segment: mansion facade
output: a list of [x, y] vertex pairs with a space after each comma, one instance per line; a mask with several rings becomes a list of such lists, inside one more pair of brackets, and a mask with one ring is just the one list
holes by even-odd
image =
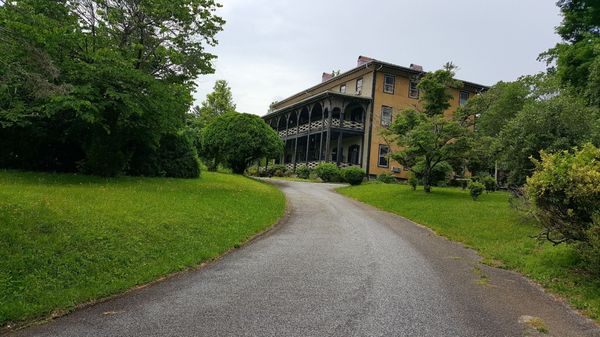
[[[380, 132], [392, 123], [394, 116], [406, 108], [419, 106], [419, 92], [417, 85], [419, 78], [424, 75], [422, 67], [415, 65], [405, 67], [360, 56], [356, 67], [339, 75], [324, 73], [321, 83], [276, 103], [272, 107], [272, 111], [262, 117], [279, 135], [285, 144], [284, 154], [274, 162], [284, 164], [293, 171], [299, 165], [306, 165], [312, 169], [322, 162], [332, 162], [341, 167], [352, 166], [360, 166], [371, 176], [388, 173], [402, 179], [408, 179], [408, 170], [389, 158], [389, 154], [397, 149], [395, 144], [389, 144]], [[450, 116], [471, 97], [487, 89], [489, 87], [469, 82], [463, 81], [463, 88], [448, 88], [454, 97], [449, 108], [444, 115]]]

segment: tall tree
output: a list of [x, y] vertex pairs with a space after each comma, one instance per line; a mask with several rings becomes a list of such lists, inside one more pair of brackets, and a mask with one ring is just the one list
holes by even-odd
[[205, 126], [215, 118], [224, 114], [227, 113], [236, 111], [236, 106], [233, 100], [232, 92], [226, 80], [217, 80], [213, 87], [213, 92], [207, 94], [206, 99], [202, 102], [201, 106], [194, 109], [194, 113], [199, 119], [200, 126]]
[[548, 65], [556, 65], [549, 68], [550, 72], [556, 73], [563, 86], [570, 86], [576, 89], [579, 94], [585, 95], [590, 103], [600, 106], [600, 100], [597, 96], [600, 92], [600, 85], [599, 80], [600, 74], [600, 0], [561, 0], [557, 2], [563, 16], [563, 20], [556, 30], [564, 41], [553, 48], [541, 54], [540, 59], [546, 60]]
[[455, 67], [451, 64], [447, 64], [444, 69], [426, 74], [421, 80], [418, 86], [423, 93], [422, 98], [423, 110], [409, 109], [402, 112], [389, 128], [387, 134], [394, 137], [401, 150], [392, 154], [392, 158], [404, 165], [411, 166], [419, 165], [425, 192], [431, 192], [432, 176], [438, 166], [446, 165], [450, 162], [456, 162], [463, 158], [467, 144], [465, 137], [466, 128], [457, 122], [444, 116], [444, 112], [451, 106], [449, 102], [452, 97], [449, 92], [449, 86], [458, 87], [461, 83], [453, 79]]

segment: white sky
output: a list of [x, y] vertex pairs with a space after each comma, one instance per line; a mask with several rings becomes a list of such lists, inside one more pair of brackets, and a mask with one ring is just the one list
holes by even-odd
[[323, 71], [339, 70], [343, 72], [355, 67], [357, 56], [362, 55], [405, 66], [413, 63], [422, 65], [426, 71], [438, 69], [449, 60], [458, 66], [457, 78], [490, 86], [500, 80], [511, 81], [522, 75], [535, 73], [545, 69], [545, 64], [536, 61], [538, 54], [555, 45], [560, 40], [553, 29], [562, 21], [554, 0], [378, 0], [369, 1], [351, 0], [221, 0], [224, 7], [218, 11], [227, 22], [217, 37], [219, 45], [209, 50], [218, 56], [215, 74], [202, 76], [197, 81], [196, 104], [200, 104], [211, 90], [215, 80], [224, 78], [230, 84], [238, 111], [264, 115], [271, 101], [283, 99], [320, 82]]

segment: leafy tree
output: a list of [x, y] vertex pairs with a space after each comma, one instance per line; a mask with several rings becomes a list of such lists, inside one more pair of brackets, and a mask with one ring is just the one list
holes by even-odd
[[276, 132], [259, 117], [251, 114], [237, 113], [229, 112], [217, 117], [207, 125], [202, 135], [203, 156], [208, 159], [213, 160], [218, 164], [222, 164], [232, 169], [235, 174], [243, 174], [247, 167], [257, 160], [263, 158], [275, 158], [281, 155], [283, 151], [283, 144]]
[[465, 138], [466, 128], [457, 122], [444, 117], [443, 113], [451, 106], [449, 102], [452, 97], [449, 92], [448, 86], [460, 86], [461, 83], [453, 79], [455, 67], [448, 63], [444, 69], [429, 73], [423, 77], [419, 84], [419, 89], [423, 92], [422, 99], [424, 111], [413, 109], [407, 109], [397, 118], [386, 133], [393, 136], [402, 150], [392, 154], [392, 158], [404, 165], [412, 167], [417, 165], [423, 168], [420, 173], [425, 192], [431, 192], [432, 179], [435, 169], [440, 165], [463, 158], [467, 147], [467, 143]]
[[597, 80], [598, 64], [600, 56], [600, 3], [596, 0], [561, 0], [556, 3], [560, 7], [563, 17], [563, 21], [557, 28], [557, 32], [563, 38], [564, 42], [558, 44], [553, 48], [540, 55], [540, 59], [545, 59], [549, 66], [555, 61], [557, 67], [551, 67], [550, 71], [555, 72], [564, 86], [572, 86], [581, 94], [586, 94], [591, 103], [599, 105], [597, 93], [600, 92], [600, 86]]
[[214, 37], [224, 22], [213, 13], [218, 4], [210, 0], [150, 0], [141, 2], [136, 0], [82, 0], [60, 1], [17, 0], [4, 2], [0, 9], [0, 94], [0, 143], [5, 151], [0, 152], [0, 166], [46, 170], [84, 171], [95, 174], [112, 175], [137, 172], [136, 165], [144, 161], [140, 158], [155, 152], [163, 135], [177, 132], [184, 126], [185, 114], [191, 104], [191, 90], [198, 75], [214, 71], [210, 61], [215, 57], [204, 50], [206, 45], [216, 45]]
[[215, 118], [229, 112], [236, 112], [236, 106], [233, 101], [232, 92], [226, 80], [217, 80], [214, 85], [213, 92], [207, 94], [205, 101], [202, 102], [201, 106], [194, 109], [194, 115], [198, 117], [198, 122], [201, 127], [205, 126]]

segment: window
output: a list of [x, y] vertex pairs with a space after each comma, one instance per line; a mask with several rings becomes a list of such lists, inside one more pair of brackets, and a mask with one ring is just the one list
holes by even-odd
[[460, 106], [464, 106], [467, 102], [469, 98], [469, 92], [467, 91], [460, 91], [460, 93], [459, 100]]
[[381, 115], [381, 125], [386, 127], [390, 125], [392, 121], [392, 108], [388, 106], [382, 106]]
[[356, 94], [359, 95], [362, 93], [362, 88], [363, 80], [364, 79], [360, 78], [356, 80]]
[[393, 75], [386, 74], [384, 77], [384, 86], [383, 91], [386, 93], [394, 94], [395, 80], [395, 76]]
[[344, 93], [345, 95], [346, 91], [346, 85], [344, 84], [342, 86], [341, 84], [339, 91], [341, 92], [339, 93]]
[[388, 165], [389, 165], [387, 156], [389, 151], [389, 147], [386, 145], [380, 144], [379, 147], [379, 151], [378, 166], [381, 167], [388, 167]]
[[409, 97], [412, 98], [419, 98], [419, 90], [417, 86], [417, 80], [413, 79], [411, 79], [409, 85]]

